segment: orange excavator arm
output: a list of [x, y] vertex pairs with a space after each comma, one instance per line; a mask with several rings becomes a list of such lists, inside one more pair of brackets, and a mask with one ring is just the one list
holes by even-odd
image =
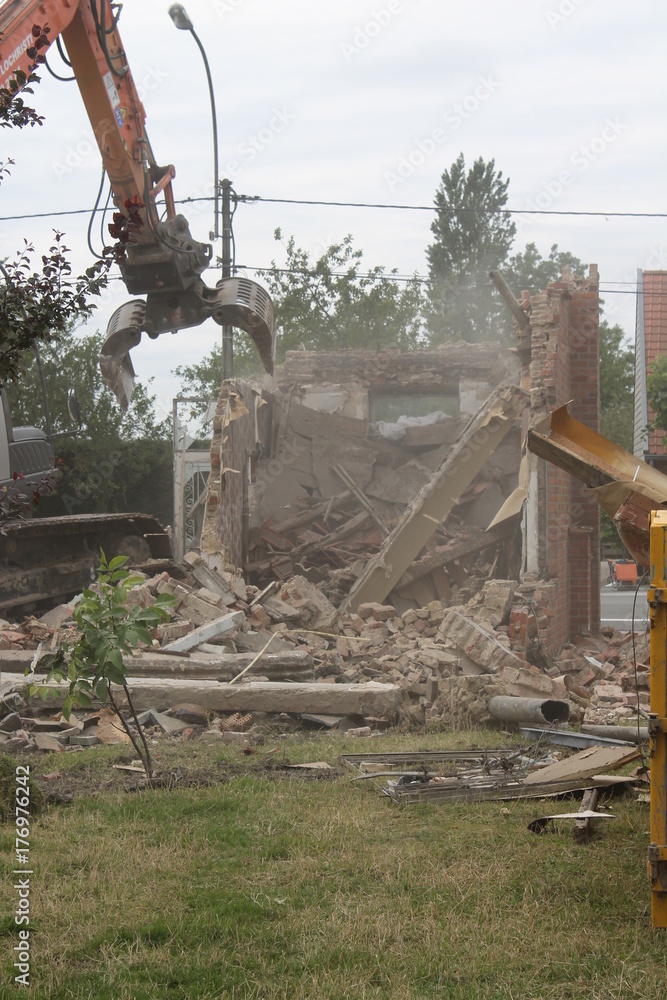
[[238, 326], [253, 338], [266, 371], [272, 372], [275, 348], [273, 306], [264, 288], [245, 278], [224, 278], [210, 289], [200, 277], [211, 261], [212, 245], [193, 240], [186, 217], [176, 213], [172, 185], [174, 165], [157, 165], [145, 129], [146, 115], [136, 89], [117, 26], [121, 5], [107, 0], [4, 0], [0, 5], [0, 86], [6, 87], [19, 69], [28, 75], [35, 61], [29, 53], [33, 44], [33, 24], [48, 30], [49, 45], [61, 37], [93, 129], [118, 211], [124, 212], [127, 201], [140, 203], [142, 224], [119, 269], [130, 294], [147, 296], [121, 306], [111, 318], [100, 360], [102, 371], [122, 405], [128, 406], [135, 374], [128, 352], [139, 343], [143, 331], [153, 338], [165, 333], [196, 326], [211, 317], [221, 325]]

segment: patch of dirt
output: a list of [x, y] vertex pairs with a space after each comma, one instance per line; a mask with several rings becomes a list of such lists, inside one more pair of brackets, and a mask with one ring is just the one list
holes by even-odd
[[[329, 780], [341, 772], [338, 768], [315, 770], [291, 767], [292, 762], [282, 747], [259, 737], [254, 745], [239, 745], [235, 750], [238, 760], [217, 757], [218, 745], [205, 740], [206, 731], [202, 730], [186, 741], [178, 737], [165, 735], [151, 748], [154, 764], [153, 788], [165, 790], [222, 785], [245, 774], [262, 777], [269, 780], [312, 781]], [[31, 782], [39, 787], [45, 804], [66, 805], [82, 797], [94, 796], [112, 791], [137, 792], [150, 787], [144, 774], [135, 770], [122, 770], [123, 766], [137, 767], [134, 749], [124, 745], [101, 759], [98, 746], [81, 750], [47, 754], [20, 751], [12, 757], [16, 762], [30, 764]], [[71, 761], [75, 753], [77, 762]]]

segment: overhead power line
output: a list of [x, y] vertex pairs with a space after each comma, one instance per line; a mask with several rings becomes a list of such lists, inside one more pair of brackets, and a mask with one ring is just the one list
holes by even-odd
[[651, 218], [667, 218], [667, 213], [645, 212], [589, 211], [541, 209], [498, 209], [494, 210], [479, 208], [454, 207], [450, 208], [421, 205], [355, 202], [276, 198], [269, 198], [261, 196], [238, 196], [238, 200], [251, 204], [257, 202], [313, 206], [422, 211], [469, 214], [492, 214], [527, 215], [612, 217]]
[[[237, 277], [239, 272], [249, 271], [256, 274], [264, 274], [271, 272], [285, 274], [293, 274], [310, 277], [321, 277], [322, 275], [315, 271], [306, 273], [301, 269], [276, 268], [272, 266], [260, 267], [254, 267], [247, 265], [236, 265]], [[599, 295], [617, 294], [636, 297], [639, 293], [646, 299], [654, 299], [667, 298], [667, 292], [647, 292], [646, 288], [640, 292], [636, 284], [633, 288], [625, 289], [599, 288]], [[425, 284], [429, 281], [427, 277], [418, 275], [405, 276], [386, 273], [382, 275], [374, 275], [362, 274], [358, 276], [366, 280], [377, 281], [384, 279], [406, 283], [412, 281], [416, 281], [421, 284]], [[122, 282], [123, 280], [120, 274], [108, 277], [108, 282]], [[330, 272], [331, 277], [347, 277], [348, 272]], [[456, 286], [462, 291], [476, 287], [472, 285]]]
[[[493, 210], [481, 208], [452, 207], [438, 210], [449, 213], [492, 215], [501, 213], [520, 216], [533, 215], [571, 217], [616, 218], [667, 218], [667, 212], [605, 211], [540, 209], [507, 209]], [[278, 198], [251, 195], [236, 195], [236, 201], [246, 204], [264, 203], [275, 204], [287, 204], [307, 206], [358, 208], [426, 212], [436, 212], [434, 205], [420, 205], [356, 202]], [[0, 217], [0, 222], [27, 220], [28, 219], [72, 216], [90, 213], [91, 209], [71, 209], [18, 214]], [[213, 195], [190, 198], [178, 199], [176, 204], [188, 204], [213, 200]]]

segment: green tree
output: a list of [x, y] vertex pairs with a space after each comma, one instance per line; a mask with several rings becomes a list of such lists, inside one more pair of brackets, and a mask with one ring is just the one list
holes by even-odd
[[[284, 243], [285, 261], [259, 273], [267, 285], [274, 301], [277, 333], [277, 359], [282, 362], [286, 351], [300, 348], [333, 350], [341, 348], [363, 347], [377, 350], [390, 346], [412, 349], [420, 345], [422, 329], [422, 294], [420, 281], [415, 277], [402, 284], [395, 278], [396, 270], [387, 273], [384, 267], [363, 268], [363, 250], [353, 248], [353, 236], [347, 235], [340, 243], [331, 245], [319, 258], [313, 260], [308, 252], [297, 247], [293, 236]], [[282, 242], [282, 230], [276, 229], [274, 239]]]
[[[90, 708], [96, 699], [103, 704], [109, 703], [126, 731], [151, 783], [153, 778], [153, 764], [147, 740], [138, 719], [127, 681], [127, 667], [125, 661], [141, 643], [150, 645], [152, 638], [151, 629], [169, 618], [169, 609], [177, 602], [171, 595], [159, 594], [150, 607], [127, 607], [128, 595], [131, 588], [142, 583], [143, 578], [124, 569], [129, 557], [120, 555], [108, 562], [102, 550], [95, 588], [85, 590], [72, 615], [78, 629], [76, 642], [62, 644], [55, 653], [47, 653], [40, 659], [40, 668], [47, 673], [40, 685], [32, 683], [28, 693], [48, 697], [48, 688], [43, 685], [53, 682], [70, 683], [62, 709], [63, 715], [68, 721], [74, 707]], [[114, 695], [111, 684], [122, 687], [136, 731], [125, 718]]]
[[[534, 294], [544, 290], [550, 282], [559, 280], [565, 268], [569, 268], [573, 274], [583, 276], [587, 274], [588, 268], [580, 259], [569, 252], [560, 250], [557, 244], [552, 245], [548, 256], [543, 258], [535, 243], [529, 243], [523, 250], [510, 257], [502, 268], [503, 276], [518, 299], [524, 290]], [[502, 321], [505, 338], [509, 344], [513, 338], [513, 323], [511, 313], [505, 308]]]
[[[81, 337], [67, 331], [58, 341], [43, 345], [41, 351], [55, 450], [62, 463], [62, 473], [55, 493], [40, 503], [38, 513], [44, 516], [132, 511], [151, 513], [167, 524], [172, 520], [172, 452], [169, 421], [157, 422], [154, 410], [154, 398], [138, 383], [127, 412], [120, 409], [101, 375], [98, 359], [103, 337], [98, 333]], [[38, 366], [24, 361], [25, 374], [20, 385], [8, 385], [7, 394], [14, 425], [45, 425]], [[76, 427], [69, 417], [67, 403], [68, 388], [76, 388], [81, 414], [81, 425]]]
[[623, 329], [618, 325], [610, 326], [604, 319], [600, 324], [600, 430], [603, 435], [631, 453], [633, 448], [634, 388], [635, 366], [634, 349], [626, 343]]
[[528, 243], [524, 249], [509, 258], [503, 270], [504, 277], [518, 298], [522, 291], [527, 290], [534, 294], [546, 288], [547, 284], [558, 280], [566, 267], [570, 268], [573, 274], [585, 275], [589, 269], [579, 258], [568, 252], [559, 250], [557, 243], [552, 245], [548, 257], [542, 257], [535, 243]]
[[667, 432], [667, 355], [658, 355], [650, 365], [647, 372], [647, 400], [654, 414], [654, 418], [648, 426], [650, 430]]
[[[285, 260], [260, 273], [269, 289], [274, 303], [276, 322], [276, 361], [284, 361], [286, 351], [304, 347], [310, 350], [335, 350], [341, 348], [362, 347], [378, 350], [392, 345], [406, 350], [417, 348], [424, 343], [422, 314], [423, 300], [421, 285], [416, 277], [402, 283], [381, 267], [363, 269], [363, 251], [354, 248], [352, 236], [347, 235], [340, 244], [333, 244], [316, 260], [308, 252], [297, 247], [293, 236], [284, 242]], [[222, 376], [221, 348], [217, 346], [200, 363], [175, 368], [175, 374], [182, 379], [181, 392], [190, 395], [217, 396]], [[261, 373], [262, 366], [251, 338], [234, 336], [234, 375], [242, 376]], [[281, 230], [277, 229], [273, 237], [283, 243]]]
[[449, 169], [444, 171], [434, 200], [436, 215], [430, 227], [435, 240], [427, 249], [429, 272], [426, 315], [430, 344], [437, 344], [449, 340], [463, 339], [472, 342], [497, 340], [502, 336], [503, 308], [489, 280], [489, 271], [503, 267], [515, 238], [516, 228], [508, 213], [503, 211], [507, 201], [509, 180], [503, 180], [502, 172], [496, 172], [494, 159], [487, 163], [479, 157], [468, 171], [462, 152]]

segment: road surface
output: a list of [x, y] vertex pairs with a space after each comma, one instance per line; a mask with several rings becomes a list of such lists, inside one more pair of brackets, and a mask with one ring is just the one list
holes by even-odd
[[[610, 626], [622, 631], [630, 631], [632, 627], [633, 605], [636, 588], [615, 590], [610, 585], [601, 587], [601, 625]], [[647, 586], [643, 585], [637, 595], [635, 608], [634, 631], [645, 631], [648, 621]]]

